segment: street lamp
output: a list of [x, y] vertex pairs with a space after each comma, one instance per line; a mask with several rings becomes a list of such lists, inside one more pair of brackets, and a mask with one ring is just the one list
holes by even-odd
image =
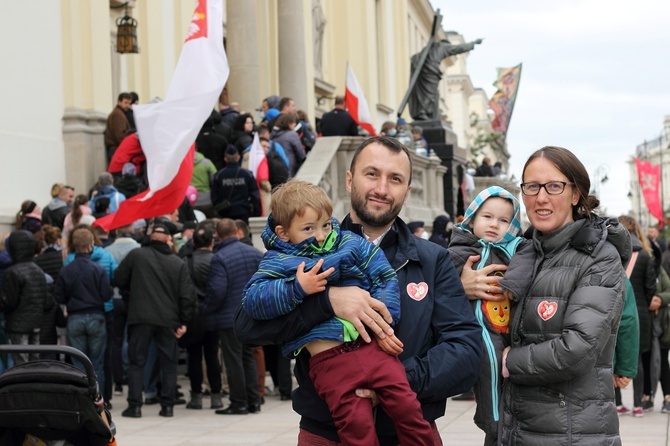
[[608, 180], [609, 165], [603, 164], [596, 168], [593, 174], [593, 181], [591, 193], [594, 193], [599, 200], [600, 198], [600, 185], [606, 183]]

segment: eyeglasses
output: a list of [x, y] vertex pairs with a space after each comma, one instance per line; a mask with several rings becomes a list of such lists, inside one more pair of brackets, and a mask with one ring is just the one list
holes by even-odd
[[556, 181], [551, 182], [543, 183], [521, 183], [520, 186], [523, 194], [527, 196], [535, 196], [539, 194], [541, 188], [544, 188], [548, 195], [559, 195], [563, 193], [566, 185], [572, 185], [576, 184], [572, 182]]

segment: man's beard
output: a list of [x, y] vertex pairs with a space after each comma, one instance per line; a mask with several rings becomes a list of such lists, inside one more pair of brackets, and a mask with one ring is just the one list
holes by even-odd
[[371, 211], [366, 207], [367, 197], [363, 196], [352, 189], [351, 194], [351, 206], [359, 220], [361, 222], [374, 227], [382, 227], [390, 225], [398, 215], [402, 208], [402, 203], [398, 204], [396, 203], [392, 204], [388, 211], [381, 213], [376, 213]]

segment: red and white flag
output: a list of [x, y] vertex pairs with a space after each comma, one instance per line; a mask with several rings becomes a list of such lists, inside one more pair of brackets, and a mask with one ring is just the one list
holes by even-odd
[[248, 169], [252, 172], [257, 181], [267, 180], [267, 161], [264, 150], [260, 143], [258, 133], [256, 132], [253, 139], [249, 153]]
[[141, 146], [146, 156], [149, 187], [147, 191], [123, 202], [117, 212], [96, 221], [96, 225], [108, 230], [129, 224], [139, 219], [160, 216], [174, 211], [183, 201], [186, 189], [191, 179], [193, 166], [193, 147], [197, 134], [216, 103], [229, 75], [229, 68], [223, 45], [223, 0], [198, 0], [178, 62], [164, 102], [134, 106], [133, 110]]
[[369, 132], [371, 136], [376, 136], [368, 104], [362, 89], [349, 63], [347, 63], [346, 79], [345, 84], [345, 103], [348, 111], [357, 124]]

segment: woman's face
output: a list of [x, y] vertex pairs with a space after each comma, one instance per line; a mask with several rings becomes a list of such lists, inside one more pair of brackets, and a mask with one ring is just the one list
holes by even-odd
[[[555, 232], [568, 223], [574, 221], [572, 215], [572, 207], [578, 203], [579, 197], [578, 191], [574, 185], [566, 185], [562, 194], [556, 195], [549, 195], [543, 187], [537, 195], [533, 196], [522, 195], [528, 218], [535, 228], [545, 234]], [[533, 160], [527, 167], [523, 175], [523, 183], [537, 183], [542, 184], [554, 181], [571, 182], [568, 178], [556, 168], [554, 164], [545, 158], [540, 157]]]
[[253, 123], [253, 118], [249, 117], [248, 117], [245, 122], [244, 127], [244, 131], [247, 132], [251, 132], [253, 131], [254, 121]]

